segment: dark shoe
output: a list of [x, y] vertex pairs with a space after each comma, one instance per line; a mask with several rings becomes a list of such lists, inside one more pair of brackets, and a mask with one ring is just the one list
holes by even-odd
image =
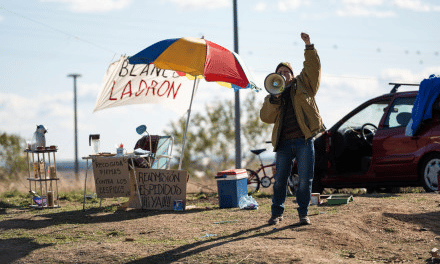
[[310, 220], [307, 215], [299, 215], [299, 224], [302, 225], [309, 225], [311, 224]]
[[271, 225], [275, 225], [279, 223], [281, 220], [282, 222], [283, 216], [281, 215], [279, 216], [273, 216], [269, 219], [268, 224]]

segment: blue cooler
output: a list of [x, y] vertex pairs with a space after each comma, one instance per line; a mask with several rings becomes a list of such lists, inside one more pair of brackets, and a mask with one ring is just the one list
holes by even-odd
[[247, 171], [244, 169], [233, 169], [231, 170], [221, 171], [217, 173], [216, 178], [217, 182], [219, 199], [219, 204], [220, 208], [229, 208], [238, 207], [240, 198], [247, 195]]

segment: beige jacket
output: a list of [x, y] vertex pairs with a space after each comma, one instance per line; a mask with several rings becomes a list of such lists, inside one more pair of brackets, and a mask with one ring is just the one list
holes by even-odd
[[[309, 45], [306, 49], [304, 55], [305, 56], [304, 67], [300, 74], [296, 78], [296, 85], [294, 89], [291, 89], [291, 97], [293, 105], [299, 125], [306, 139], [312, 138], [325, 130], [315, 99], [320, 83], [321, 66], [319, 57], [316, 50], [313, 45]], [[274, 104], [269, 101], [271, 95], [267, 95], [262, 108], [260, 111], [260, 117], [263, 122], [270, 124], [274, 124], [272, 135], [272, 143], [275, 152], [278, 146], [284, 112], [282, 111], [284, 106], [279, 104]]]

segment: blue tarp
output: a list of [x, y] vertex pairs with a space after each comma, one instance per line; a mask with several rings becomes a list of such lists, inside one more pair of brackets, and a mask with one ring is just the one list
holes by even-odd
[[432, 118], [432, 108], [434, 103], [436, 99], [440, 93], [440, 76], [431, 75], [428, 79], [424, 79], [420, 84], [419, 92], [418, 92], [412, 111], [411, 115], [411, 119], [407, 126], [405, 134], [407, 136], [413, 136], [417, 131], [422, 121]]

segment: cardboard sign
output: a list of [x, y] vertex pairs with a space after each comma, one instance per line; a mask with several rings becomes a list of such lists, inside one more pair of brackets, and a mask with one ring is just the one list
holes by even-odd
[[166, 210], [174, 210], [175, 203], [185, 209], [186, 199], [186, 194], [187, 172], [180, 170], [164, 170], [156, 169], [136, 168], [136, 178], [138, 182], [139, 193], [141, 198], [142, 207], [143, 209]]
[[99, 198], [126, 197], [130, 195], [129, 172], [128, 159], [121, 157], [104, 157], [100, 158], [94, 158], [92, 162], [97, 196]]

